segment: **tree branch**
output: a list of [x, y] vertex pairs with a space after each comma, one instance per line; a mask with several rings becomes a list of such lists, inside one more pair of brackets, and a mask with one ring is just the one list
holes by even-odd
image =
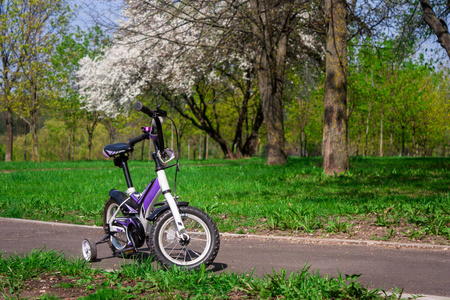
[[446, 51], [450, 59], [450, 35], [446, 25], [444, 21], [438, 19], [431, 5], [429, 0], [419, 0], [422, 7], [423, 13], [423, 19], [433, 31], [437, 37], [440, 44]]

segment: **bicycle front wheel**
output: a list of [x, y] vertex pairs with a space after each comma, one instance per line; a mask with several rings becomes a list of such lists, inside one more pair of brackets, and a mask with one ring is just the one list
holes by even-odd
[[177, 235], [174, 219], [171, 211], [169, 210], [163, 213], [154, 223], [150, 232], [150, 252], [158, 262], [167, 267], [175, 265], [188, 269], [198, 269], [203, 263], [206, 267], [213, 262], [219, 250], [220, 242], [219, 233], [213, 220], [203, 211], [194, 207], [189, 206], [185, 207], [180, 207], [180, 213], [186, 229], [186, 235], [181, 237]]

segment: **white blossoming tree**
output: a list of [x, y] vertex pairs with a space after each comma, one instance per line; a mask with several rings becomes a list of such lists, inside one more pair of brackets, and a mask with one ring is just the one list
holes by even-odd
[[[105, 51], [104, 55], [94, 58], [86, 57], [80, 62], [81, 68], [78, 74], [80, 78], [81, 93], [84, 99], [84, 107], [91, 111], [101, 111], [112, 117], [129, 108], [136, 96], [145, 92], [163, 97], [172, 107], [199, 129], [204, 131], [220, 145], [225, 157], [250, 156], [255, 153], [257, 144], [257, 134], [263, 120], [261, 108], [252, 90], [253, 76], [250, 64], [237, 56], [232, 58], [224, 56], [214, 61], [206, 59], [204, 49], [155, 39], [148, 39], [143, 28], [138, 33], [131, 34], [125, 33], [117, 35], [114, 45]], [[227, 140], [222, 134], [219, 113], [217, 107], [230, 99], [235, 94], [240, 104], [235, 107], [236, 123], [234, 137]], [[243, 141], [243, 123], [249, 114], [252, 118], [251, 130]], [[160, 17], [155, 22], [165, 22]], [[247, 68], [244, 77], [242, 69]], [[226, 96], [223, 91], [229, 92]]]
[[[219, 143], [226, 156], [232, 157], [232, 149], [217, 132], [220, 126], [216, 108], [225, 97], [217, 98], [219, 84], [233, 85], [235, 90], [243, 90], [243, 99], [248, 88], [242, 89], [245, 79], [256, 77], [262, 106], [255, 111], [263, 113], [266, 124], [267, 164], [281, 164], [285, 162], [282, 96], [284, 77], [288, 51], [294, 45], [296, 59], [305, 51], [320, 59], [321, 44], [313, 44], [314, 34], [305, 24], [311, 24], [311, 17], [308, 13], [314, 5], [308, 2], [296, 1], [266, 2], [262, 5], [256, 1], [137, 1], [128, 0], [124, 11], [125, 21], [119, 27], [116, 43], [104, 57], [92, 61], [86, 60], [81, 73], [83, 88], [87, 101], [86, 107], [104, 110], [111, 114], [117, 113], [118, 109], [128, 104], [132, 98], [149, 86], [164, 85], [158, 91], [197, 127], [204, 130]], [[262, 115], [254, 114], [254, 127], [258, 129], [263, 119]], [[244, 75], [237, 81], [231, 80], [231, 73]], [[191, 110], [187, 114], [182, 102]], [[237, 132], [234, 141], [239, 141]], [[238, 117], [238, 123], [242, 123], [242, 119]]]

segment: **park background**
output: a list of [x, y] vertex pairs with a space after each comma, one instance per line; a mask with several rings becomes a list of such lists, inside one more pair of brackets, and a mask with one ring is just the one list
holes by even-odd
[[[107, 1], [74, 3], [62, 0], [2, 1], [2, 79], [0, 125], [0, 151], [2, 180], [0, 210], [2, 216], [100, 225], [104, 197], [111, 188], [123, 184], [120, 173], [102, 154], [103, 147], [141, 134], [141, 127], [150, 125], [148, 118], [132, 109], [134, 102], [141, 101], [150, 108], [158, 106], [167, 110], [172, 122], [166, 119], [164, 126], [166, 145], [175, 150], [181, 160], [180, 195], [211, 214], [222, 231], [347, 237], [447, 244], [450, 236], [449, 192], [449, 70], [441, 35], [437, 46], [435, 33], [424, 23], [428, 1], [408, 1], [390, 5], [383, 2], [354, 2], [343, 7], [341, 2], [328, 6], [329, 2], [254, 2], [251, 6], [210, 2], [207, 6], [194, 2], [175, 3], [162, 1], [136, 2]], [[150, 141], [135, 146], [131, 159], [132, 174], [138, 191], [147, 185], [152, 149]], [[447, 6], [433, 1], [440, 26], [444, 26]], [[329, 54], [338, 48], [345, 58], [331, 66]], [[345, 11], [346, 28], [339, 33], [334, 25]], [[86, 178], [101, 185], [86, 186]], [[331, 8], [332, 18], [327, 18], [326, 7]]]
[[[121, 1], [8, 0], [0, 2], [1, 89], [0, 102], [0, 216], [87, 225], [101, 225], [103, 207], [111, 188], [126, 189], [122, 171], [101, 155], [104, 146], [141, 134], [140, 127], [148, 125], [148, 118], [130, 109], [134, 101], [141, 101], [151, 109], [158, 105], [168, 111], [176, 127], [165, 121], [165, 138], [170, 149], [179, 149], [180, 162], [177, 195], [211, 215], [221, 232], [385, 241], [415, 244], [450, 245], [449, 55], [447, 22], [449, 10], [446, 1], [234, 1], [200, 1], [126, 1], [123, 12]], [[307, 266], [297, 274], [275, 273], [262, 280], [239, 274], [212, 275], [204, 270], [197, 273], [159, 271], [146, 264], [134, 262], [117, 272], [103, 273], [77, 261], [66, 261], [61, 254], [41, 250], [22, 256], [0, 257], [0, 287], [7, 296], [20, 295], [35, 279], [53, 275], [70, 283], [76, 278], [77, 285], [65, 285], [69, 289], [89, 290], [100, 298], [108, 294], [115, 299], [146, 294], [181, 298], [192, 295], [200, 299], [215, 297], [308, 298], [381, 299], [379, 290], [368, 290], [357, 283], [358, 275], [348, 275], [332, 278], [310, 273]], [[343, 21], [347, 21], [341, 28], [340, 57], [346, 68], [345, 94], [335, 93], [331, 107], [327, 101], [330, 79], [327, 41], [334, 21]], [[330, 117], [345, 127], [339, 140], [345, 144], [344, 171], [326, 172], [324, 161], [329, 152], [324, 151]], [[130, 166], [137, 190], [143, 190], [155, 168], [149, 158], [151, 151], [148, 142], [135, 147]], [[265, 48], [257, 43], [262, 28], [271, 46], [267, 60], [281, 53], [282, 67], [270, 84], [261, 84], [263, 77], [256, 52]], [[276, 111], [261, 107], [267, 93], [263, 87], [282, 82], [282, 91], [275, 99]], [[269, 163], [268, 144], [275, 130], [281, 162]], [[201, 11], [205, 28], [179, 23], [178, 16], [194, 25]], [[221, 19], [210, 14], [220, 8], [229, 9], [219, 16], [238, 17]], [[266, 124], [272, 112], [281, 124]], [[261, 5], [257, 11], [244, 9], [248, 3]], [[330, 6], [340, 13], [330, 18]], [[176, 4], [184, 8], [167, 14]], [[333, 109], [343, 104], [344, 108], [336, 115]], [[174, 173], [172, 168], [168, 175], [173, 183]]]
[[[239, 57], [235, 54], [203, 64], [191, 56], [200, 54], [191, 49], [184, 50], [190, 54], [180, 58], [165, 56], [157, 59], [170, 60], [177, 69], [160, 76], [157, 83], [146, 81], [147, 86], [136, 88], [145, 76], [157, 76], [149, 71], [135, 71], [146, 66], [133, 51], [141, 51], [141, 60], [156, 59], [126, 39], [133, 35], [117, 25], [119, 18], [124, 18], [118, 1], [99, 1], [95, 5], [89, 2], [41, 1], [34, 6], [24, 3], [21, 9], [30, 13], [20, 15], [22, 19], [12, 19], [17, 12], [3, 10], [2, 23], [10, 27], [2, 29], [4, 58], [9, 57], [9, 67], [3, 63], [0, 123], [0, 159], [5, 160], [8, 126], [12, 127], [12, 161], [102, 160], [102, 149], [106, 144], [124, 141], [140, 133], [140, 127], [148, 124], [144, 117], [130, 111], [131, 102], [140, 100], [151, 107], [158, 105], [167, 110], [177, 125], [181, 158], [195, 159], [266, 156], [267, 132], [262, 117], [258, 79], [247, 57]], [[355, 6], [354, 10], [359, 10], [359, 22], [348, 23], [348, 72], [346, 106], [348, 156], [375, 156], [448, 157], [450, 136], [449, 117], [448, 57], [420, 16], [420, 2], [411, 1], [395, 7], [384, 7], [382, 2], [363, 8]], [[284, 154], [303, 157], [320, 156], [323, 151], [325, 65], [323, 34], [313, 32], [294, 34], [287, 55], [282, 100]], [[142, 144], [134, 153], [134, 159], [149, 160], [150, 144]], [[164, 127], [168, 144], [174, 150], [177, 146], [174, 127], [169, 125]], [[302, 45], [306, 42], [295, 39], [302, 34], [314, 40], [316, 52]], [[434, 5], [438, 15], [445, 19], [445, 8], [438, 0]], [[24, 32], [21, 21], [36, 22]], [[143, 43], [155, 51], [163, 51], [147, 40]], [[123, 54], [125, 48], [134, 54], [128, 57]], [[201, 58], [207, 61], [209, 53], [202, 53]], [[121, 108], [111, 111], [118, 103], [124, 103]], [[373, 21], [367, 18], [372, 13]]]

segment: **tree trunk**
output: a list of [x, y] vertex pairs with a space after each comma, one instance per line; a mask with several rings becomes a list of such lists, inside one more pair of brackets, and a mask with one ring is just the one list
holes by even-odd
[[5, 162], [10, 162], [12, 161], [13, 153], [13, 125], [12, 110], [8, 108], [6, 112], [6, 141], [5, 158]]
[[383, 157], [383, 129], [384, 115], [384, 111], [382, 106], [382, 111], [380, 127], [380, 144], [379, 148], [380, 153], [380, 157]]
[[32, 135], [32, 161], [34, 161], [40, 163], [41, 159], [40, 158], [38, 143], [38, 125], [37, 110], [33, 109], [31, 113], [31, 117], [30, 128]]
[[356, 156], [359, 156], [359, 151], [361, 139], [363, 123], [363, 120], [361, 120], [361, 124], [362, 125], [358, 126], [358, 133], [356, 147]]
[[198, 148], [199, 153], [198, 158], [200, 160], [202, 160], [202, 138], [201, 133], [199, 137]]
[[373, 131], [372, 136], [371, 151], [372, 149], [372, 156], [375, 156], [375, 138], [376, 136], [375, 131]]
[[267, 154], [267, 165], [280, 165], [285, 163], [287, 158], [284, 149], [284, 131], [283, 108], [281, 96], [281, 91], [277, 91], [276, 78], [271, 78], [267, 60], [263, 59], [262, 65], [267, 65], [258, 71], [259, 87], [263, 109], [264, 119], [266, 122], [266, 132]]
[[27, 161], [27, 134], [25, 130], [24, 137], [23, 151], [24, 157], [24, 161]]
[[246, 87], [244, 92], [243, 90], [243, 99], [241, 108], [239, 114], [238, 121], [236, 127], [235, 135], [232, 146], [232, 151], [236, 153], [237, 157], [240, 157], [242, 154], [242, 137], [243, 127], [244, 121], [249, 120], [247, 119], [248, 115], [248, 101], [250, 100], [251, 92], [250, 94], [251, 86], [251, 82], [250, 80], [246, 80]]
[[394, 150], [393, 149], [393, 129], [394, 119], [392, 115], [391, 120], [390, 129], [389, 146], [389, 154], [392, 158]]
[[208, 158], [208, 147], [209, 149], [208, 145], [209, 137], [207, 133], [205, 133], [203, 145], [204, 147], [203, 146], [204, 159], [207, 160]]
[[418, 157], [419, 155], [419, 141], [416, 141], [416, 121], [413, 121], [412, 141], [413, 145], [413, 152], [414, 157]]
[[[87, 160], [91, 160], [91, 152], [93, 141], [93, 134], [97, 125], [99, 120], [97, 112], [93, 112], [91, 117], [90, 113], [86, 113], [86, 127], [88, 135], [88, 139], [87, 152], [86, 158]], [[89, 122], [92, 121], [92, 123]]]
[[256, 153], [258, 142], [258, 135], [259, 129], [262, 124], [264, 120], [262, 109], [262, 104], [260, 103], [257, 110], [252, 127], [252, 130], [245, 142], [241, 152], [244, 157], [251, 157], [255, 155]]
[[342, 0], [326, 0], [325, 2], [327, 21], [326, 64], [326, 75], [324, 101], [324, 120], [323, 143], [323, 162], [325, 173], [330, 175], [343, 173], [347, 171], [349, 162], [347, 140], [347, 38], [346, 1]]
[[429, 0], [420, 0], [421, 5], [423, 13], [423, 18], [433, 32], [434, 32], [438, 39], [438, 41], [441, 45], [446, 51], [450, 59], [450, 35], [446, 24], [444, 20], [442, 19], [439, 20], [434, 12]]
[[[259, 89], [266, 129], [267, 165], [280, 165], [286, 162], [287, 156], [285, 152], [284, 129], [284, 121], [282, 99], [282, 93], [284, 81], [287, 50], [288, 37], [290, 33], [287, 29], [281, 32], [279, 37], [275, 40], [271, 31], [272, 27], [270, 16], [266, 10], [264, 4], [261, 4], [256, 1], [251, 1], [252, 8], [260, 12], [259, 19], [260, 23], [257, 25], [253, 23], [252, 26], [253, 33], [259, 38], [260, 45], [257, 54], [255, 68], [259, 84]], [[291, 19], [286, 19], [285, 29], [289, 27], [287, 25]]]
[[75, 143], [76, 135], [76, 131], [75, 126], [72, 131], [72, 141], [71, 154], [72, 160], [75, 160]]
[[31, 160], [36, 162], [40, 163], [40, 157], [38, 145], [38, 139], [37, 128], [37, 124], [33, 124], [29, 127], [31, 127], [32, 137], [32, 155]]
[[257, 73], [259, 81], [259, 87], [262, 104], [264, 118], [266, 126], [267, 159], [267, 165], [280, 165], [285, 163], [287, 158], [284, 149], [285, 145], [284, 136], [284, 120], [282, 103], [281, 86], [280, 88], [281, 83], [277, 83], [277, 78], [273, 78], [272, 74], [270, 74], [269, 64], [267, 56], [261, 59], [261, 66]]
[[191, 158], [191, 150], [190, 143], [190, 139], [187, 140], [188, 154], [188, 160], [192, 159]]
[[370, 119], [371, 113], [372, 103], [370, 100], [369, 105], [369, 110], [366, 121], [366, 133], [365, 138], [364, 151], [363, 149], [364, 156], [367, 156], [368, 138], [369, 132]]
[[69, 133], [68, 140], [67, 156], [67, 160], [70, 161], [71, 161], [71, 136]]
[[304, 131], [301, 131], [300, 136], [300, 151], [299, 155], [302, 157], [306, 156], [304, 154], [304, 139], [305, 139], [304, 135], [305, 135]]
[[401, 155], [402, 157], [405, 156], [405, 135], [406, 127], [402, 125], [402, 136]]

